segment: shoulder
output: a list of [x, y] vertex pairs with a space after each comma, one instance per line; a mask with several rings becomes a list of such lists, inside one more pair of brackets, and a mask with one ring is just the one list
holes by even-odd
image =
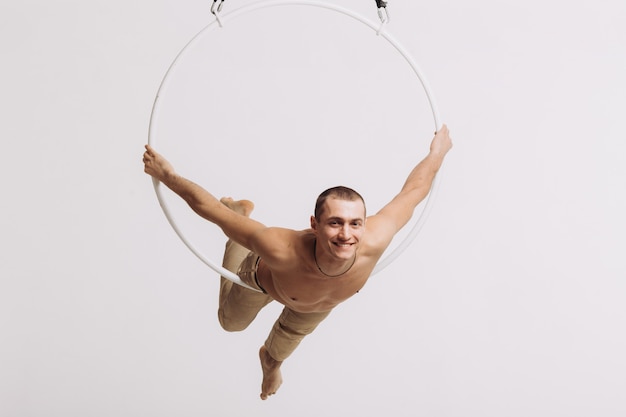
[[383, 213], [378, 213], [368, 217], [366, 223], [366, 229], [363, 241], [363, 249], [370, 251], [375, 255], [383, 253], [391, 242], [398, 230], [397, 223], [393, 217], [387, 216]]
[[293, 240], [297, 240], [299, 235], [303, 232], [291, 229], [278, 227], [266, 227], [256, 231], [253, 236], [253, 240], [266, 243], [280, 244], [280, 242], [286, 243]]
[[305, 242], [312, 233], [306, 230], [298, 231], [291, 229], [276, 227], [269, 227], [258, 230], [252, 237], [252, 250], [263, 258], [267, 262], [282, 262], [288, 259], [296, 257], [298, 253], [304, 250]]

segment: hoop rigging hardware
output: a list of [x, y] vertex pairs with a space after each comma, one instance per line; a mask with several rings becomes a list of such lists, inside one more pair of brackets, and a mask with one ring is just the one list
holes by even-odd
[[[388, 2], [384, 0], [375, 0], [377, 6], [379, 19], [380, 19], [382, 24], [377, 33], [379, 35], [383, 25], [389, 22], [390, 16], [387, 7]], [[211, 12], [216, 18], [221, 28], [222, 24], [219, 14], [221, 13], [223, 5], [226, 0], [213, 0], [213, 3], [211, 7]]]

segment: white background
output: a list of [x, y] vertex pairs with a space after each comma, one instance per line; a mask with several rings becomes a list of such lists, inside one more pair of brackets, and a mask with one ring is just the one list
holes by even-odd
[[[258, 399], [261, 376], [257, 352], [280, 309], [271, 305], [245, 333], [227, 334], [220, 329], [216, 319], [218, 277], [183, 245], [166, 222], [141, 163], [154, 96], [168, 67], [181, 48], [211, 20], [209, 1], [23, 1], [0, 5], [0, 139], [1, 218], [0, 225], [0, 416], [317, 416], [321, 415], [468, 416], [622, 416], [626, 414], [626, 256], [626, 170], [624, 118], [626, 111], [626, 3], [620, 0], [604, 0], [588, 3], [559, 1], [399, 1], [388, 4], [392, 20], [387, 28], [419, 62], [456, 144], [444, 166], [435, 206], [417, 239], [392, 265], [373, 277], [361, 293], [338, 308], [283, 366], [285, 385], [267, 403]], [[232, 22], [233, 32], [180, 68], [180, 83], [164, 101], [158, 148], [184, 173], [217, 194], [255, 200], [255, 217], [269, 225], [306, 228], [315, 196], [328, 186], [344, 183], [363, 191], [372, 212], [398, 191], [408, 170], [425, 155], [434, 126], [407, 65], [368, 28], [330, 12], [278, 9]], [[172, 199], [181, 221], [206, 252], [218, 262], [224, 240], [219, 231], [199, 223]], [[374, 0], [336, 0], [337, 4], [377, 21]], [[224, 13], [252, 2], [228, 0]]]

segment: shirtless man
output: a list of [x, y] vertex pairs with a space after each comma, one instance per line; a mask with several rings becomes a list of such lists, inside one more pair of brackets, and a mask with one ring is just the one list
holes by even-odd
[[399, 193], [376, 214], [367, 217], [364, 201], [358, 193], [346, 187], [335, 187], [321, 193], [310, 221], [310, 229], [299, 231], [275, 227], [268, 227], [250, 218], [254, 203], [246, 200], [236, 201], [228, 197], [219, 200], [198, 185], [178, 175], [168, 161], [147, 144], [143, 159], [145, 172], [161, 182], [185, 200], [197, 214], [220, 227], [228, 238], [223, 267], [238, 274], [245, 283], [259, 291], [254, 291], [221, 278], [218, 317], [223, 328], [228, 331], [244, 330], [254, 319], [262, 307], [275, 300], [285, 306], [259, 353], [263, 375], [261, 394], [263, 400], [274, 394], [282, 383], [280, 368], [284, 360], [291, 354], [306, 335], [311, 333], [333, 308], [353, 295], [363, 287], [375, 266], [394, 236], [411, 218], [416, 207], [429, 193], [435, 176], [452, 144], [446, 125], [435, 134], [428, 154], [411, 172]]

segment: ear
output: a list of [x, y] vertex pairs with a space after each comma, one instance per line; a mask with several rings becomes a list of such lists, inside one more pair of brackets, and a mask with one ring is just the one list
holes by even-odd
[[310, 218], [310, 223], [312, 231], [313, 230], [317, 230], [317, 222], [315, 216], [312, 215]]

